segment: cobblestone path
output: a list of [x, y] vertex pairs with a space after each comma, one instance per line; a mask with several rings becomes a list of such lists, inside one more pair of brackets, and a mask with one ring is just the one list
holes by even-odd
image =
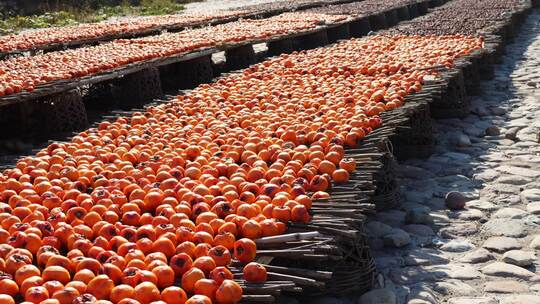
[[494, 80], [481, 83], [481, 94], [473, 97], [471, 113], [467, 118], [439, 120], [434, 122], [435, 153], [427, 160], [408, 160], [400, 163], [399, 171], [402, 199], [402, 205], [399, 209], [380, 213], [367, 225], [384, 288], [370, 292], [358, 301], [363, 304], [390, 303], [512, 304], [540, 304], [540, 147], [539, 143], [540, 121], [540, 13], [537, 9], [528, 18], [513, 43], [508, 46], [502, 64], [497, 65]]

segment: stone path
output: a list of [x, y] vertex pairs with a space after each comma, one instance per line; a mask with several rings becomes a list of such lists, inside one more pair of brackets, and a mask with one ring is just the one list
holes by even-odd
[[467, 118], [434, 121], [435, 152], [428, 160], [411, 160], [400, 163], [400, 178], [402, 205], [399, 209], [380, 213], [367, 225], [384, 289], [366, 294], [357, 302], [363, 304], [391, 303], [510, 304], [540, 304], [540, 147], [539, 143], [540, 121], [540, 13], [537, 9], [529, 17], [521, 29], [520, 34], [508, 48], [502, 64], [497, 66], [495, 80], [482, 83], [482, 94], [472, 98], [472, 112]]

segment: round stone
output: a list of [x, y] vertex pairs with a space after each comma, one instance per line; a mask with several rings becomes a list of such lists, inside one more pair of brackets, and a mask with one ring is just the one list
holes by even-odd
[[535, 253], [530, 251], [514, 250], [512, 250], [505, 253], [504, 254], [502, 260], [507, 263], [512, 264], [519, 266], [524, 267], [530, 266], [536, 259]]
[[452, 210], [459, 210], [464, 208], [466, 203], [467, 199], [462, 193], [456, 191], [452, 191], [447, 193], [445, 199], [445, 203], [448, 208]]
[[498, 127], [496, 126], [489, 126], [491, 127], [486, 128], [485, 133], [489, 136], [495, 136], [500, 135], [500, 131]]

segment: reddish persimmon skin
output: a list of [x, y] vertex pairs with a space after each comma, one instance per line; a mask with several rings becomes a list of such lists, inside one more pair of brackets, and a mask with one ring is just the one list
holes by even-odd
[[253, 262], [252, 262], [243, 267], [243, 277], [247, 282], [254, 283], [263, 283], [267, 281], [267, 272], [265, 267], [257, 263]]

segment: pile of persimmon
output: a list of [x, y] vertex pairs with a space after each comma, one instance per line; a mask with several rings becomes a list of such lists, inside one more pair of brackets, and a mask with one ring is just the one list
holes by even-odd
[[514, 0], [484, 0], [480, 1], [470, 0], [456, 0], [436, 8], [431, 13], [411, 21], [403, 23], [387, 31], [391, 34], [428, 35], [451, 35], [455, 34], [468, 35], [477, 35], [487, 32], [498, 33], [498, 28], [512, 17], [513, 13], [526, 8], [530, 3], [526, 1]]
[[322, 22], [332, 22], [343, 19], [343, 16], [315, 14], [290, 13], [266, 19], [254, 20], [241, 20], [220, 25], [196, 29], [191, 29], [176, 33], [170, 33], [137, 39], [121, 39], [95, 46], [49, 53], [30, 57], [17, 57], [0, 62], [0, 96], [8, 95], [24, 91], [33, 91], [35, 87], [56, 80], [67, 80], [95, 74], [124, 66], [131, 63], [174, 55], [179, 55], [204, 48], [215, 47], [228, 43], [255, 40], [262, 40], [287, 34], [293, 31], [302, 31], [315, 28]]
[[387, 0], [383, 1], [377, 0], [364, 0], [362, 1], [358, 1], [347, 3], [331, 5], [319, 7], [312, 8], [307, 10], [307, 12], [321, 13], [326, 14], [345, 14], [355, 16], [361, 16], [370, 15], [376, 12], [381, 12], [389, 10], [394, 8], [401, 7], [411, 4], [416, 2], [416, 0]]
[[[273, 0], [271, 1], [265, 1], [264, 3], [244, 5], [235, 8], [244, 11], [248, 11], [256, 13], [260, 13], [276, 11], [296, 11], [300, 10], [305, 11], [304, 9], [306, 5], [311, 5], [315, 3], [321, 4], [321, 1], [317, 0], [297, 0], [293, 1], [285, 0]], [[327, 5], [334, 3], [339, 2], [339, 0], [328, 0], [323, 2]], [[219, 3], [215, 5], [219, 7]]]
[[146, 31], [157, 30], [164, 28], [190, 26], [201, 24], [214, 20], [225, 19], [237, 16], [242, 16], [247, 13], [244, 11], [215, 11], [213, 12], [199, 12], [171, 15], [136, 17], [125, 18], [118, 20], [107, 21], [96, 23], [90, 23], [61, 27], [54, 27], [29, 31], [10, 35], [0, 36], [0, 53], [29, 50], [34, 48], [45, 47], [48, 45], [62, 43], [66, 44], [83, 41], [106, 39], [110, 37], [132, 34], [142, 33]]
[[31, 303], [58, 304], [76, 303], [166, 304], [187, 303], [237, 303], [244, 293], [228, 267], [234, 261], [245, 266], [241, 277], [251, 283], [264, 283], [268, 277], [265, 267], [254, 262], [257, 254], [256, 239], [285, 233], [289, 222], [309, 223], [312, 201], [330, 197], [328, 192], [333, 184], [347, 182], [356, 167], [355, 161], [345, 157], [345, 147], [353, 146], [382, 123], [378, 113], [403, 105], [406, 96], [421, 91], [423, 77], [430, 74], [429, 66], [451, 65], [455, 59], [481, 46], [481, 39], [461, 37], [374, 37], [342, 43], [326, 48], [277, 57], [240, 72], [200, 86], [170, 103], [148, 109], [80, 133], [69, 142], [52, 144], [32, 157], [26, 157], [0, 176], [0, 301], [9, 304], [19, 299]]

